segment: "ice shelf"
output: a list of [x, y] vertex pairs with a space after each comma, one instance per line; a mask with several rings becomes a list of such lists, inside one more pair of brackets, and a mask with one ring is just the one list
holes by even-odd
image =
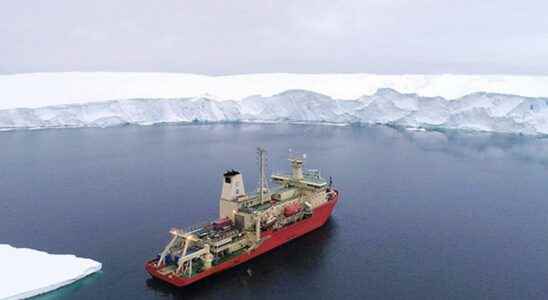
[[125, 99], [81, 104], [59, 105], [37, 108], [0, 110], [0, 130], [75, 127], [109, 127], [129, 124], [146, 125], [169, 123], [214, 122], [299, 123], [347, 124], [385, 124], [414, 129], [451, 129], [536, 135], [548, 135], [548, 98], [534, 98], [512, 95], [488, 93], [473, 93], [451, 101], [441, 97], [426, 97], [415, 94], [404, 94], [392, 89], [378, 89], [374, 94], [354, 99], [345, 100], [337, 99], [311, 91], [301, 90], [290, 90], [271, 96], [252, 96], [236, 101], [221, 101], [205, 97], [162, 99]]
[[363, 74], [256, 74], [212, 77], [202, 75], [150, 73], [55, 73], [0, 75], [0, 130], [72, 127], [109, 127], [129, 124], [148, 125], [163, 123], [215, 122], [302, 123], [345, 124], [388, 124], [417, 130], [430, 129], [449, 129], [541, 135], [548, 135], [548, 77], [536, 76], [468, 75], [385, 75]]

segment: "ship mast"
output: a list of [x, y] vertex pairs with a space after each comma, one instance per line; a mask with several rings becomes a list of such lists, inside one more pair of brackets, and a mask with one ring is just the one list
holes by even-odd
[[259, 177], [259, 193], [258, 195], [260, 203], [263, 204], [265, 199], [265, 193], [268, 193], [269, 189], [268, 186], [268, 182], [266, 178], [266, 168], [267, 164], [266, 157], [266, 151], [264, 148], [258, 147], [257, 150], [258, 157]]

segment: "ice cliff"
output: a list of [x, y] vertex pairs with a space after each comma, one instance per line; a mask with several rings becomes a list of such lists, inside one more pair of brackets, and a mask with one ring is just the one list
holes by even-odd
[[157, 99], [130, 99], [60, 105], [34, 108], [17, 108], [0, 110], [0, 129], [7, 130], [11, 129], [71, 127], [105, 127], [129, 124], [147, 125], [163, 123], [212, 122], [290, 122], [356, 124], [386, 124], [398, 126], [420, 128], [462, 129], [467, 130], [530, 134], [548, 134], [548, 98], [540, 98], [481, 92], [472, 93], [459, 98], [449, 100], [442, 97], [427, 97], [414, 94], [404, 94], [392, 89], [384, 88], [377, 90], [374, 94], [353, 99], [338, 99], [319, 93], [303, 90], [291, 90], [271, 96], [251, 96], [235, 101], [223, 101], [208, 97]]

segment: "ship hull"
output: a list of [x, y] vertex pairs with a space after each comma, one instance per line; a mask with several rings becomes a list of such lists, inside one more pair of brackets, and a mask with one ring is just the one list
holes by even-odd
[[172, 274], [162, 274], [156, 266], [157, 259], [149, 261], [145, 264], [146, 271], [153, 277], [178, 287], [186, 286], [207, 277], [238, 265], [254, 258], [286, 243], [318, 228], [325, 224], [339, 199], [338, 191], [333, 199], [314, 209], [312, 216], [296, 223], [275, 231], [266, 231], [262, 233], [261, 237], [263, 241], [258, 247], [248, 252], [242, 254], [227, 261], [214, 266], [195, 275], [189, 278], [185, 277], [176, 276]]

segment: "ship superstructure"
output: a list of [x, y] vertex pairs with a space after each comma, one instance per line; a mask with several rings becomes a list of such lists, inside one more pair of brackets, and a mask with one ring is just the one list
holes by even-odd
[[246, 261], [323, 225], [330, 215], [339, 197], [339, 192], [332, 188], [331, 183], [322, 178], [318, 170], [303, 171], [304, 157], [290, 157], [291, 173], [272, 174], [271, 179], [277, 185], [271, 189], [266, 178], [266, 151], [258, 147], [259, 181], [256, 193], [250, 195], [246, 193], [242, 174], [234, 169], [224, 173], [220, 200], [218, 220], [184, 229], [174, 228], [170, 230], [171, 239], [157, 258], [147, 262], [145, 267], [152, 276], [178, 286], [184, 286], [208, 276]]

